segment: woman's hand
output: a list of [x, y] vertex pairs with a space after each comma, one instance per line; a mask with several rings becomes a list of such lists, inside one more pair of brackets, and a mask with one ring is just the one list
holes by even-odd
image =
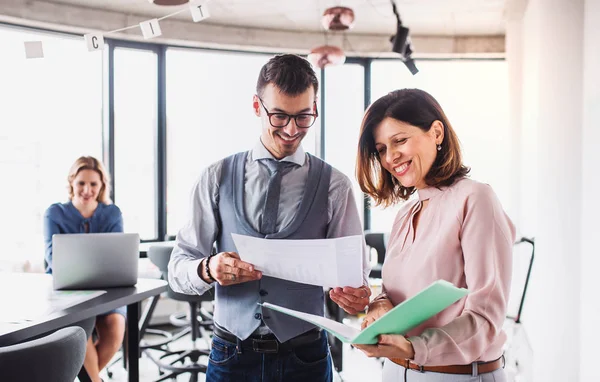
[[361, 350], [369, 357], [380, 357], [391, 358], [410, 359], [414, 359], [414, 349], [411, 342], [406, 339], [403, 335], [390, 334], [379, 336], [379, 342], [375, 345], [352, 345]]
[[365, 285], [358, 288], [348, 287], [339, 288], [341, 287], [333, 288], [329, 293], [331, 299], [345, 311], [350, 314], [356, 314], [364, 310], [369, 302], [369, 298], [371, 295], [371, 291], [369, 287]]
[[363, 320], [361, 325], [361, 329], [365, 328], [393, 308], [391, 301], [387, 299], [376, 300], [372, 302], [369, 306], [368, 312]]

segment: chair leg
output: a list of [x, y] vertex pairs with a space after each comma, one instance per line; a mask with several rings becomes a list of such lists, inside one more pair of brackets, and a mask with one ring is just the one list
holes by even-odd
[[84, 367], [85, 366], [82, 366], [78, 374], [78, 378], [80, 382], [92, 382], [92, 381]]
[[175, 359], [170, 361], [171, 365], [173, 365], [178, 362], [186, 360], [184, 359], [189, 356], [191, 352], [189, 350], [182, 353]]
[[160, 294], [150, 298], [150, 301], [146, 305], [142, 314], [140, 321], [140, 338], [142, 338], [146, 332], [150, 320], [152, 316], [156, 306], [160, 298]]
[[189, 302], [190, 306], [191, 313], [190, 316], [190, 323], [192, 331], [192, 340], [194, 343], [199, 336], [199, 331], [198, 316], [197, 318], [198, 312], [198, 303], [194, 302]]
[[173, 372], [171, 373], [166, 375], [161, 377], [161, 378], [154, 381], [155, 382], [160, 382], [165, 381], [169, 379], [172, 379], [176, 377], [181, 374], [183, 374], [180, 372]]
[[128, 341], [128, 337], [129, 336], [125, 335], [124, 336], [122, 344], [122, 356], [123, 366], [127, 371], [128, 361], [127, 357], [128, 355], [128, 345], [129, 347]]

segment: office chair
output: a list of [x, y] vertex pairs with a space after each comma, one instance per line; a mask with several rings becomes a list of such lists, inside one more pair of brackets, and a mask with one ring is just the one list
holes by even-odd
[[[535, 251], [535, 243], [534, 238], [523, 237], [515, 242], [513, 254], [513, 278], [512, 285], [513, 293], [510, 293], [515, 297], [509, 303], [509, 312], [506, 318], [520, 324], [526, 295], [534, 261]], [[514, 295], [515, 290], [519, 291], [519, 295]]]
[[525, 300], [527, 290], [532, 270], [535, 254], [535, 242], [533, 238], [522, 237], [515, 242], [513, 254], [513, 278], [511, 284], [511, 292], [508, 304], [508, 311], [504, 326], [508, 338], [504, 348], [505, 369], [508, 376], [516, 379], [531, 380], [532, 376], [533, 358], [533, 351], [526, 331], [521, 321]]
[[83, 364], [86, 348], [86, 332], [80, 327], [74, 326], [61, 329], [49, 335], [23, 343], [0, 348], [0, 361], [1, 379], [8, 381], [49, 382], [62, 382], [75, 380]]
[[384, 233], [380, 232], [365, 232], [365, 241], [368, 246], [375, 249], [377, 253], [377, 264], [372, 267], [369, 277], [372, 278], [382, 278], [381, 272], [386, 252], [386, 238]]
[[[191, 373], [190, 381], [197, 382], [199, 373], [205, 373], [208, 365], [197, 363], [200, 357], [209, 355], [209, 350], [196, 348], [196, 339], [203, 337], [208, 339], [209, 335], [206, 331], [212, 331], [213, 327], [212, 316], [207, 312], [200, 309], [201, 302], [214, 300], [211, 290], [200, 296], [180, 294], [168, 287], [167, 296], [173, 300], [187, 302], [190, 307], [190, 320], [185, 320], [183, 315], [177, 313], [171, 314], [170, 322], [176, 326], [186, 326], [172, 337], [173, 342], [190, 333], [193, 344], [193, 349], [181, 351], [170, 351], [162, 347], [148, 347], [152, 349], [161, 351], [165, 354], [156, 359], [149, 350], [144, 353], [158, 366], [161, 377], [156, 382], [172, 378], [183, 373]], [[161, 270], [163, 280], [168, 280], [168, 265], [173, 247], [165, 246], [151, 246], [148, 251], [148, 257]], [[169, 371], [168, 375], [163, 376], [164, 370]], [[190, 362], [186, 362], [189, 358]]]
[[[146, 349], [164, 349], [168, 350], [168, 344], [173, 341], [173, 335], [169, 331], [152, 328], [149, 328], [149, 323], [155, 308], [160, 298], [160, 294], [150, 298], [143, 311], [141, 314], [139, 322], [139, 336], [140, 340], [139, 344], [139, 348], [142, 352]], [[108, 378], [112, 379], [114, 373], [113, 373], [112, 369], [117, 363], [122, 362], [123, 369], [127, 369], [127, 352], [128, 346], [127, 335], [125, 335], [122, 343], [121, 350], [109, 363], [105, 368]], [[154, 338], [151, 342], [147, 341], [144, 337], [146, 333], [163, 339], [158, 339]]]

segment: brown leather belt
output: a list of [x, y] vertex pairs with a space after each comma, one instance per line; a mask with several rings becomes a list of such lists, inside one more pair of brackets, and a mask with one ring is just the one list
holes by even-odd
[[[405, 368], [415, 370], [422, 372], [432, 372], [452, 374], [469, 374], [478, 375], [488, 373], [504, 367], [504, 358], [501, 357], [493, 361], [466, 365], [431, 366], [421, 366], [404, 359], [394, 358], [390, 358], [391, 361]], [[476, 368], [476, 374], [475, 371], [475, 366]]]

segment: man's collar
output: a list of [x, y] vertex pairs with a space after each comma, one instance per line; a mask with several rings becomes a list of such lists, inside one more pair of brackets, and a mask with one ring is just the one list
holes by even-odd
[[[267, 150], [260, 139], [259, 140], [252, 150], [251, 155], [252, 160], [254, 161], [262, 159], [275, 159], [271, 153]], [[280, 160], [294, 163], [300, 166], [304, 166], [306, 159], [306, 154], [301, 144], [299, 146], [295, 153], [284, 158]]]

